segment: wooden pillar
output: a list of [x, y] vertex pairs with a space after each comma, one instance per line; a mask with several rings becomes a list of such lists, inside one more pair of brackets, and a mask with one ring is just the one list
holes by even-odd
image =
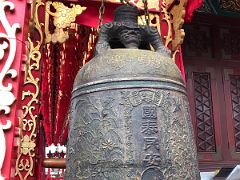
[[40, 159], [44, 156], [44, 144], [40, 127], [40, 120], [39, 116], [40, 108], [40, 96], [41, 66], [41, 61], [43, 54], [43, 37], [42, 26], [39, 21], [39, 15], [43, 16], [41, 15], [44, 13], [39, 11], [45, 9], [41, 0], [37, 0], [32, 2], [30, 0], [28, 3], [28, 7], [27, 11], [30, 12], [30, 16], [26, 17], [26, 22], [29, 23], [28, 34], [24, 37], [26, 37], [27, 51], [27, 56], [25, 62], [23, 62], [22, 66], [25, 67], [23, 72], [24, 76], [24, 79], [21, 84], [22, 90], [17, 99], [19, 106], [19, 110], [22, 114], [19, 118], [19, 124], [21, 131], [20, 136], [19, 149], [17, 154], [16, 161], [14, 168], [15, 170], [14, 179], [26, 180], [37, 179], [44, 179], [44, 173], [43, 169], [40, 165], [41, 163]]

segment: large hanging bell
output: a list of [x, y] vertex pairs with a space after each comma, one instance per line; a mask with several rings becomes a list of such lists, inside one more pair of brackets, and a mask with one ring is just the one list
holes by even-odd
[[[114, 22], [102, 25], [99, 40], [97, 44], [95, 57], [80, 70], [76, 78], [72, 95], [71, 116], [69, 128], [69, 134], [67, 160], [67, 168], [64, 179], [73, 180], [77, 179], [88, 180], [184, 180], [193, 180], [200, 179], [198, 169], [188, 101], [183, 80], [180, 72], [172, 60], [168, 51], [164, 46], [156, 29], [150, 27], [137, 25], [138, 10], [130, 6], [122, 6], [116, 10]], [[148, 48], [149, 42], [156, 52], [138, 49], [140, 47]], [[110, 49], [117, 46], [127, 48]]]

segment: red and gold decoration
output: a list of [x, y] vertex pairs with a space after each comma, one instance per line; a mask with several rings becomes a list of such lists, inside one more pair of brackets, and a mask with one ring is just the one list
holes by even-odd
[[13, 155], [14, 148], [17, 144], [17, 142], [14, 142], [14, 137], [19, 135], [17, 132], [18, 128], [17, 110], [19, 103], [19, 99], [18, 95], [20, 91], [21, 85], [21, 66], [22, 56], [24, 56], [24, 26], [26, 2], [24, 1], [9, 1], [1, 0], [0, 3], [0, 179], [8, 179], [13, 176], [11, 176], [11, 169], [13, 165], [11, 159], [14, 159], [14, 153]]
[[[76, 18], [76, 16], [82, 14], [86, 9], [86, 7], [83, 7], [79, 5], [72, 4], [71, 2], [70, 7], [70, 8], [66, 6], [61, 2], [55, 2], [47, 1], [45, 11], [46, 9], [45, 18], [45, 35], [46, 33], [45, 42], [47, 43], [51, 42], [56, 43], [58, 42], [61, 43], [65, 42], [69, 37], [69, 32], [65, 29], [70, 28], [71, 24], [71, 23], [75, 22]], [[49, 28], [49, 17], [50, 15], [53, 19], [53, 24], [55, 27], [54, 33], [52, 34], [50, 33]], [[52, 7], [56, 11], [50, 11]]]
[[56, 145], [57, 143], [64, 144], [67, 138], [68, 122], [69, 115], [68, 111], [70, 106], [70, 100], [73, 83], [77, 72], [78, 72], [79, 68], [85, 64], [93, 54], [93, 48], [95, 44], [97, 31], [93, 28], [84, 26], [80, 26], [76, 24], [72, 24], [69, 34], [70, 34], [69, 38], [64, 43], [60, 44], [59, 43], [55, 44], [51, 43], [47, 44], [46, 53], [46, 58], [44, 62], [44, 71], [43, 78], [47, 80], [42, 83], [42, 112], [44, 120], [44, 125], [46, 136], [47, 144], [50, 145], [53, 143]]
[[38, 13], [39, 7], [43, 5], [42, 0], [37, 0], [34, 9], [32, 16], [33, 25], [32, 26], [33, 30], [34, 38], [29, 33], [28, 38], [28, 55], [26, 60], [25, 77], [22, 93], [21, 101], [22, 107], [22, 115], [19, 123], [21, 128], [20, 139], [20, 145], [18, 155], [16, 162], [15, 173], [15, 178], [23, 180], [35, 177], [34, 176], [34, 169], [36, 166], [36, 155], [37, 133], [39, 126], [39, 103], [40, 81], [40, 63], [42, 56], [41, 51], [43, 40], [42, 26], [39, 21], [38, 17]]
[[[48, 1], [46, 4], [45, 19], [46, 49], [44, 65], [43, 79], [45, 79], [42, 84], [42, 108], [41, 108], [44, 120], [44, 127], [46, 135], [47, 144], [49, 145], [52, 143], [56, 144], [59, 143], [64, 144], [67, 136], [68, 118], [68, 111], [70, 104], [70, 99], [73, 81], [79, 68], [83, 65], [88, 58], [89, 55], [93, 53], [94, 36], [96, 35], [95, 29], [88, 27], [80, 26], [74, 23], [77, 16], [82, 14], [88, 8], [75, 4], [71, 4], [68, 6], [60, 2], [54, 2]], [[52, 28], [53, 24], [55, 28]], [[52, 33], [50, 32], [54, 29]]]
[[181, 71], [182, 73], [183, 78], [185, 79], [185, 74], [183, 64], [182, 54], [180, 46], [182, 44], [184, 37], [184, 31], [182, 28], [184, 22], [185, 12], [185, 11], [187, 0], [182, 1], [181, 0], [179, 5], [178, 1], [170, 0], [162, 0], [161, 3], [160, 9], [161, 29], [161, 33], [162, 37], [165, 41], [165, 46], [172, 50], [172, 58], [175, 62]]

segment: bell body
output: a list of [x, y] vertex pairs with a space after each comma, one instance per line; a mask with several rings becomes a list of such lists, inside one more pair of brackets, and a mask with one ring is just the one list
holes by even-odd
[[67, 167], [65, 179], [73, 180], [77, 179], [88, 180], [177, 180], [191, 180], [200, 179], [197, 164], [196, 153], [189, 109], [189, 106], [183, 81], [180, 72], [174, 63], [169, 57], [150, 51], [135, 49], [109, 49], [105, 53], [95, 57], [80, 70], [76, 78], [72, 95], [71, 116], [69, 128], [69, 135], [67, 161]]

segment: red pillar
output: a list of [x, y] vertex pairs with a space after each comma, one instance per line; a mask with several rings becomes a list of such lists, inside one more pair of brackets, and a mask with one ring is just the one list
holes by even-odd
[[21, 91], [23, 78], [22, 73], [22, 62], [26, 54], [26, 46], [25, 42], [26, 38], [26, 32], [27, 22], [25, 18], [27, 11], [27, 4], [26, 0], [9, 0], [1, 0], [0, 3], [0, 172], [2, 177], [8, 179], [14, 177], [14, 168], [15, 166], [12, 160], [16, 158], [17, 152], [18, 141], [15, 141], [19, 135], [19, 131], [18, 127], [19, 123], [19, 109], [21, 98]]

